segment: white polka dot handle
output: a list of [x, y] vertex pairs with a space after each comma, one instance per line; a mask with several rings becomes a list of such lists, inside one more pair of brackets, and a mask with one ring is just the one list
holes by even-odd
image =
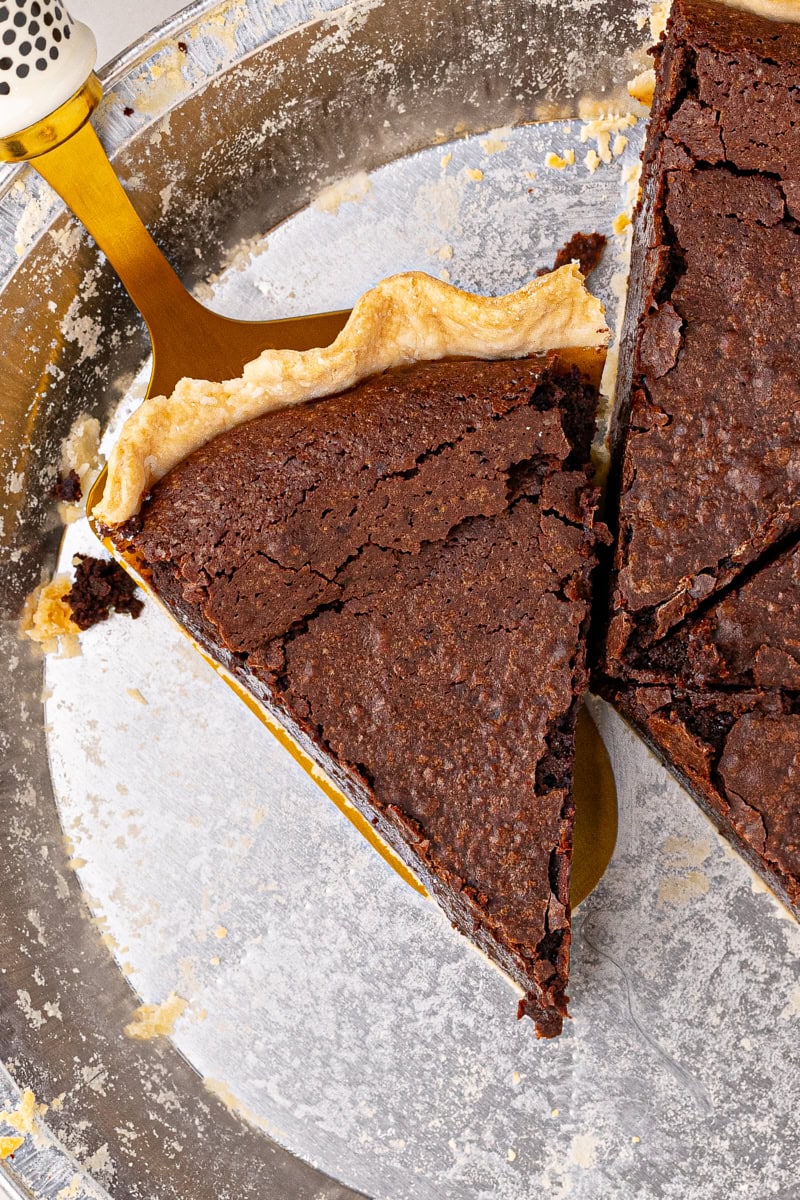
[[91, 73], [96, 60], [96, 41], [88, 27], [72, 19], [61, 0], [0, 0], [0, 138], [10, 137], [47, 117], [81, 88]]

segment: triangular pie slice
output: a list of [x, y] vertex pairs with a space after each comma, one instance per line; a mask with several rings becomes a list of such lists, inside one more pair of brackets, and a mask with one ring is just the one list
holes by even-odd
[[[392, 366], [333, 396], [263, 413], [207, 438], [169, 424], [169, 402], [156, 401], [154, 410], [182, 444], [202, 443], [166, 471], [145, 461], [135, 426], [113, 463], [108, 505], [131, 492], [120, 463], [135, 461], [133, 492], [147, 474], [149, 493], [137, 515], [114, 527], [117, 544], [135, 554], [161, 599], [196, 640], [252, 693], [344, 791], [436, 897], [455, 926], [493, 959], [524, 991], [519, 1010], [532, 1016], [540, 1036], [558, 1034], [565, 1013], [570, 931], [569, 887], [573, 813], [571, 786], [576, 712], [586, 685], [585, 649], [597, 536], [589, 464], [597, 391], [568, 351], [494, 362], [452, 357], [480, 323], [487, 356], [499, 357], [515, 328], [514, 354], [525, 353], [519, 334], [528, 319], [528, 349], [543, 349], [533, 312], [562, 327], [561, 344], [573, 338], [595, 346], [606, 337], [600, 308], [584, 291], [573, 267], [530, 285], [522, 302], [483, 301], [485, 316], [463, 320], [464, 293], [420, 283], [412, 309], [415, 337], [381, 303], [366, 320], [364, 300], [343, 337], [356, 355], [371, 338], [428, 346], [425, 322], [464, 328], [445, 348], [445, 361]], [[197, 385], [181, 411], [185, 421], [226, 400], [213, 385]], [[281, 360], [292, 380], [314, 373], [320, 351]], [[246, 377], [242, 409], [252, 415], [256, 366]], [[261, 388], [261, 408], [273, 408], [274, 392]], [[345, 361], [340, 344], [327, 363]]]
[[643, 161], [642, 200], [635, 219], [630, 286], [621, 354], [616, 442], [620, 492], [612, 604], [605, 670], [624, 678], [632, 640], [637, 650], [657, 640], [800, 526], [800, 154], [798, 150], [797, 88], [800, 77], [800, 26], [701, 0], [674, 0], [665, 38], [657, 49], [657, 84]]

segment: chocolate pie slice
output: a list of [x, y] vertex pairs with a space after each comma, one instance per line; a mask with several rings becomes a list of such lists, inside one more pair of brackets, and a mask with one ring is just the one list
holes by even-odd
[[595, 686], [628, 718], [764, 880], [800, 916], [800, 375], [800, 106], [800, 25], [781, 20], [789, 7], [742, 0], [741, 9], [760, 7], [768, 16], [705, 0], [674, 0], [665, 36], [655, 52], [659, 76], [644, 155], [641, 201], [635, 222], [631, 280], [622, 350], [617, 428], [617, 531], [608, 637]]
[[229, 385], [183, 383], [173, 398], [145, 402], [115, 450], [100, 516], [184, 629], [262, 705], [346, 794], [441, 904], [451, 921], [513, 979], [524, 992], [518, 1010], [531, 1016], [541, 1037], [560, 1033], [565, 1012], [570, 933], [570, 869], [573, 821], [572, 774], [576, 713], [586, 686], [585, 648], [598, 537], [589, 458], [605, 329], [600, 309], [571, 265], [498, 301], [471, 297], [423, 276], [395, 277], [362, 299], [335, 346], [321, 352], [268, 352]]
[[621, 354], [617, 427], [618, 532], [605, 670], [620, 678], [635, 657], [800, 527], [800, 103], [800, 26], [702, 0], [675, 0], [665, 38], [655, 50], [658, 78], [643, 161], [642, 196], [633, 238], [631, 280]]

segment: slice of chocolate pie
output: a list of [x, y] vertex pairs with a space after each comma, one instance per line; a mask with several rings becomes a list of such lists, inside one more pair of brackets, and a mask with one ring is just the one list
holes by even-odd
[[[588, 296], [574, 267], [567, 267], [506, 299], [483, 301], [419, 276], [388, 281], [364, 299], [330, 351], [268, 353], [238, 381], [242, 421], [231, 418], [233, 385], [182, 385], [173, 410], [182, 412], [183, 429], [164, 424], [189, 452], [146, 463], [149, 432], [171, 407], [162, 399], [123, 435], [103, 504], [117, 545], [134, 554], [162, 601], [199, 643], [247, 688], [339, 786], [436, 897], [456, 927], [492, 958], [524, 991], [519, 1010], [532, 1016], [542, 1037], [559, 1033], [565, 1013], [570, 937], [569, 885], [573, 815], [571, 784], [576, 712], [586, 685], [585, 650], [597, 532], [589, 467], [596, 401], [595, 372], [580, 369], [569, 346], [586, 345], [596, 366], [605, 334], [600, 306]], [[369, 359], [341, 388], [330, 382], [348, 356]], [[208, 437], [209, 414], [221, 401], [227, 428]], [[294, 404], [274, 411], [279, 381]]]
[[[630, 285], [621, 353], [617, 423], [619, 517], [606, 671], [623, 677], [631, 654], [656, 641], [748, 566], [800, 528], [800, 150], [800, 26], [704, 0], [674, 0], [666, 36], [655, 51], [658, 79], [643, 159], [642, 198], [635, 222]], [[780, 17], [789, 6], [765, 3], [762, 10]]]
[[800, 142], [800, 23], [786, 21], [789, 5], [743, 1], [740, 7], [701, 0], [674, 0], [665, 36], [655, 51], [658, 79], [643, 160], [642, 198], [635, 220], [631, 279], [621, 357], [617, 432], [618, 518], [608, 638], [596, 685], [634, 725], [768, 884], [798, 912], [800, 908], [800, 568], [797, 545], [800, 518], [800, 258]]

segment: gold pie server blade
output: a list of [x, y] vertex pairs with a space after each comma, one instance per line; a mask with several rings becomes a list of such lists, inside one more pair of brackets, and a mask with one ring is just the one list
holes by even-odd
[[[153, 365], [146, 395], [169, 395], [183, 376], [219, 381], [240, 376], [245, 365], [267, 348], [306, 349], [330, 344], [344, 326], [349, 313], [342, 311], [261, 322], [243, 322], [213, 313], [192, 297], [164, 258], [126, 195], [89, 120], [102, 96], [102, 86], [93, 72], [97, 48], [91, 30], [71, 18], [62, 5], [62, 26], [38, 29], [37, 57], [25, 57], [12, 46], [0, 63], [0, 161], [29, 162], [65, 201], [107, 257], [145, 321], [151, 338]], [[582, 901], [600, 881], [615, 846], [617, 809], [613, 777], [603, 743], [585, 708], [578, 719], [575, 782], [576, 815], [571, 893], [573, 907]], [[422, 884], [345, 796], [323, 776], [291, 738], [229, 674], [212, 662], [239, 696], [272, 731], [372, 845], [412, 888], [425, 894]], [[87, 515], [102, 543], [150, 596], [154, 594], [136, 568], [91, 519], [92, 510], [104, 491], [104, 470], [87, 497]], [[31, 28], [37, 17], [35, 0], [16, 0]]]

